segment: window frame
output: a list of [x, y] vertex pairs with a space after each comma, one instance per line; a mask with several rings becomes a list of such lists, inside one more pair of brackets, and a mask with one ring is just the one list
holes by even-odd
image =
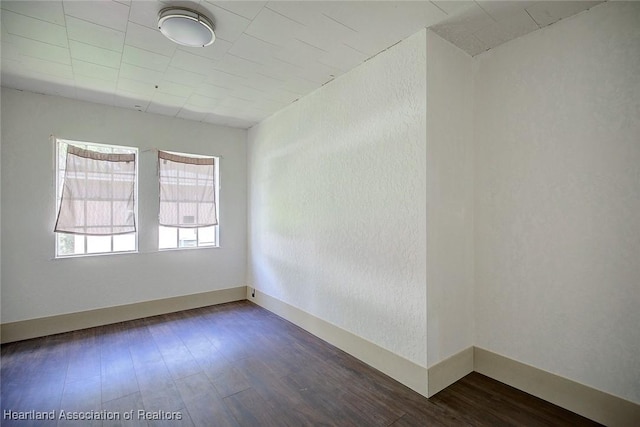
[[[164, 152], [181, 156], [197, 158], [210, 158], [214, 159], [214, 178], [215, 182], [214, 188], [216, 204], [216, 216], [219, 223], [210, 227], [214, 227], [214, 244], [208, 245], [199, 245], [199, 235], [200, 229], [209, 227], [170, 227], [157, 224], [158, 236], [157, 243], [158, 251], [165, 251], [209, 249], [221, 248], [219, 235], [220, 225], [220, 156], [189, 153], [166, 150], [160, 150]], [[176, 230], [176, 247], [161, 247], [160, 242], [160, 234], [162, 228], [172, 229]], [[180, 246], [180, 230], [195, 230], [196, 236], [196, 246]], [[158, 171], [158, 186], [160, 177]]]
[[[112, 149], [118, 149], [135, 154], [134, 208], [134, 214], [136, 229], [133, 233], [119, 234], [114, 234], [102, 236], [97, 236], [82, 234], [74, 234], [54, 231], [54, 249], [55, 259], [63, 259], [92, 256], [113, 255], [139, 253], [139, 240], [138, 201], [139, 171], [139, 155], [140, 151], [138, 147], [127, 146], [121, 145], [72, 140], [63, 138], [52, 137], [54, 144], [54, 160], [55, 206], [54, 219], [57, 217], [62, 199], [62, 194], [64, 182], [62, 178], [62, 172], [66, 172], [66, 154], [64, 157], [64, 168], [61, 167], [61, 152], [62, 144], [71, 145], [86, 149], [91, 150], [91, 147], [102, 147]], [[83, 253], [65, 254], [60, 254], [60, 240], [61, 236], [71, 236], [75, 239], [82, 238], [83, 242]], [[88, 252], [89, 242], [88, 237], [110, 237], [109, 241], [110, 251], [92, 252]], [[114, 251], [114, 236], [127, 236], [132, 234], [134, 237], [134, 249], [130, 250], [126, 250]]]

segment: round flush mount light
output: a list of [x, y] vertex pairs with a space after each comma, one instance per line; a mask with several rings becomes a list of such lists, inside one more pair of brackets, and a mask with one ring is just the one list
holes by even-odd
[[163, 8], [159, 13], [158, 27], [162, 34], [172, 41], [181, 45], [192, 47], [204, 47], [212, 44], [215, 40], [215, 35], [212, 22], [205, 16], [191, 9], [175, 7]]

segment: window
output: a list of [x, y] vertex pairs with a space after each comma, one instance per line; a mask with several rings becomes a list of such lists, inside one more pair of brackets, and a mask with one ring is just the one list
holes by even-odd
[[136, 148], [63, 140], [56, 140], [56, 188], [57, 210], [55, 229], [56, 241], [56, 257], [123, 252], [132, 252], [137, 250], [137, 231], [136, 227], [137, 165], [138, 152]]
[[215, 157], [159, 151], [158, 156], [158, 163], [160, 194], [159, 225], [159, 249], [174, 249], [218, 246], [218, 206], [216, 202], [218, 198], [218, 167], [219, 159]]

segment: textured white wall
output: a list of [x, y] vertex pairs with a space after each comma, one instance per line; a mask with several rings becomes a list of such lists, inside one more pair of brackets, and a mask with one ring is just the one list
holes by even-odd
[[475, 109], [476, 152], [475, 237], [476, 271], [476, 345], [607, 392], [640, 403], [640, 3], [610, 2], [504, 45], [477, 57]]
[[[177, 119], [2, 88], [2, 119], [2, 323], [241, 286], [245, 285], [246, 252], [246, 131]], [[140, 147], [139, 178], [139, 253], [54, 260], [55, 191], [53, 165], [53, 145], [48, 138], [50, 134], [67, 139], [135, 146]], [[221, 156], [220, 231], [221, 248], [157, 252], [157, 224], [158, 188], [156, 173], [156, 154], [150, 148], [156, 148]]]
[[381, 346], [422, 366], [426, 366], [426, 166], [426, 108], [425, 31], [422, 31], [302, 99], [251, 129], [249, 133], [250, 237], [250, 286]]
[[474, 283], [473, 258], [473, 90], [472, 58], [461, 50], [445, 41], [429, 30], [427, 36], [427, 281], [427, 343], [429, 367], [469, 347], [474, 345], [473, 292]]

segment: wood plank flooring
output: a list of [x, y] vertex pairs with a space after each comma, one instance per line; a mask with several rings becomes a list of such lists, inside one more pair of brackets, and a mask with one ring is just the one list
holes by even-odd
[[[511, 425], [544, 426], [557, 425], [588, 426], [596, 423], [476, 373], [471, 374], [432, 398], [427, 399], [345, 353], [271, 313], [247, 301], [243, 301], [121, 323], [3, 345], [1, 359], [1, 426], [257, 426], [450, 426]], [[10, 416], [46, 414], [55, 411], [53, 420], [13, 420]], [[82, 415], [121, 417], [117, 419], [71, 420], [67, 418]]]

